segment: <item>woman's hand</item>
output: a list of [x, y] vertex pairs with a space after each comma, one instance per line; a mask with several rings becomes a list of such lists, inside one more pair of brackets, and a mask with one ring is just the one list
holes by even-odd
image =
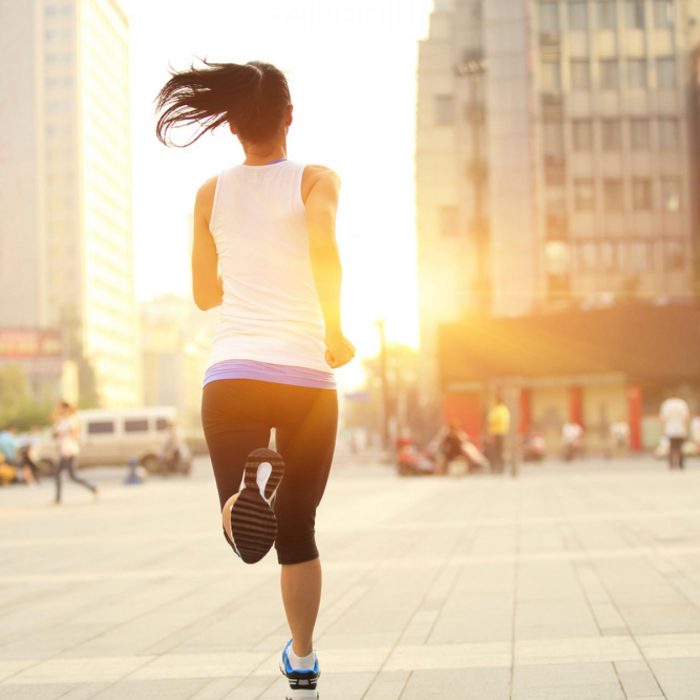
[[343, 366], [351, 361], [355, 355], [355, 347], [340, 331], [327, 334], [325, 340], [327, 349], [325, 355], [326, 361], [331, 368], [335, 369]]

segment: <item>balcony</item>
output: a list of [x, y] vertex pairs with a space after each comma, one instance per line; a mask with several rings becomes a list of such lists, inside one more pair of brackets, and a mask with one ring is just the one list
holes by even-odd
[[560, 155], [545, 154], [544, 159], [544, 175], [545, 183], [549, 186], [563, 186], [565, 183], [566, 169], [566, 163], [564, 157]]
[[568, 220], [566, 216], [560, 214], [546, 213], [544, 222], [545, 228], [545, 236], [548, 241], [561, 241], [568, 238]]
[[543, 120], [548, 121], [559, 121], [564, 119], [564, 96], [560, 93], [545, 92], [541, 94], [541, 107]]
[[561, 43], [560, 36], [557, 34], [547, 32], [539, 33], [539, 40], [540, 54], [542, 58], [559, 58], [561, 51]]

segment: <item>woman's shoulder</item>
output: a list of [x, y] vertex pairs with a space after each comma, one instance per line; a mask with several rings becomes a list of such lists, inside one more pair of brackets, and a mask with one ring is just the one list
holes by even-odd
[[325, 165], [313, 164], [306, 164], [304, 167], [304, 178], [311, 180], [325, 179], [328, 178], [340, 182], [340, 179], [336, 171]]
[[305, 202], [309, 194], [314, 187], [321, 183], [330, 187], [337, 192], [340, 188], [341, 181], [337, 173], [332, 169], [324, 165], [310, 164], [304, 167], [302, 182], [302, 197]]
[[197, 198], [205, 200], [207, 199], [212, 200], [216, 189], [219, 176], [218, 174], [209, 178], [198, 188], [197, 193]]

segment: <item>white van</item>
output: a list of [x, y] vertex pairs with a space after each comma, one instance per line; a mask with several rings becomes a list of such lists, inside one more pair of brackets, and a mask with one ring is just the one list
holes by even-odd
[[[177, 420], [175, 407], [162, 406], [124, 409], [93, 409], [78, 411], [80, 452], [77, 461], [79, 467], [119, 465], [127, 465], [131, 460], [135, 460], [150, 472], [163, 471], [160, 456], [169, 425]], [[39, 458], [42, 470], [52, 469], [59, 459], [54, 441], [50, 438], [41, 444]], [[188, 474], [191, 466], [191, 456], [182, 440], [181, 455], [177, 470]]]

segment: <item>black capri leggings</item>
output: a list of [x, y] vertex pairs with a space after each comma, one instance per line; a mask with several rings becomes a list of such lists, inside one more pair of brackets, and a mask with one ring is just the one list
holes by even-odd
[[335, 446], [338, 416], [337, 395], [334, 390], [309, 388], [247, 379], [222, 379], [205, 384], [202, 399], [202, 423], [213, 467], [221, 507], [239, 489], [246, 458], [253, 449], [268, 446], [271, 428], [276, 428], [276, 448], [285, 461], [285, 473], [275, 499], [274, 508], [278, 523], [278, 532], [275, 544], [279, 564], [293, 564], [313, 560], [319, 556], [315, 540], [315, 515], [326, 485]]

